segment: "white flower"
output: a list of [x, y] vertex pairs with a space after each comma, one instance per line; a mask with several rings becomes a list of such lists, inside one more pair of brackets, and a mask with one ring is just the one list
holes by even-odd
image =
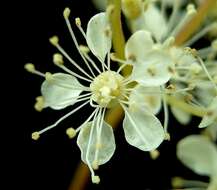
[[[210, 178], [210, 184], [207, 184], [207, 189], [209, 190], [213, 190], [217, 189], [217, 148], [215, 144], [213, 143], [207, 138], [201, 135], [192, 135], [183, 139], [178, 143], [177, 148], [177, 154], [178, 158], [182, 161], [182, 163], [198, 174], [201, 175], [209, 176]], [[198, 182], [193, 183], [198, 185], [194, 188], [200, 188], [200, 184], [202, 184]]]
[[[54, 54], [53, 60], [56, 65], [69, 74], [59, 73], [52, 74], [48, 73], [44, 74], [36, 70], [32, 64], [28, 64], [24, 67], [29, 71], [46, 78], [41, 87], [42, 97], [37, 99], [36, 107], [40, 111], [42, 108], [49, 107], [53, 109], [61, 109], [79, 102], [84, 102], [76, 107], [53, 124], [43, 129], [32, 134], [32, 138], [37, 140], [41, 134], [55, 127], [65, 119], [89, 103], [95, 109], [92, 113], [77, 129], [69, 128], [66, 132], [71, 139], [79, 132], [77, 143], [81, 151], [81, 158], [88, 166], [90, 170], [93, 183], [99, 183], [100, 179], [99, 176], [95, 175], [94, 169], [97, 169], [99, 165], [106, 163], [112, 156], [115, 150], [115, 142], [112, 127], [104, 121], [106, 109], [114, 107], [120, 104], [125, 112], [125, 116], [123, 124], [126, 139], [128, 143], [142, 150], [147, 151], [155, 150], [161, 143], [164, 140], [165, 134], [164, 130], [160, 122], [155, 115], [160, 109], [160, 101], [159, 97], [140, 94], [150, 90], [159, 91], [158, 87], [153, 87], [149, 84], [149, 88], [137, 85], [135, 89], [130, 87], [129, 83], [134, 82], [136, 71], [133, 72], [134, 77], [125, 78], [119, 73], [125, 65], [121, 66], [117, 71], [111, 71], [110, 66], [111, 31], [107, 15], [106, 13], [99, 13], [91, 18], [87, 26], [86, 34], [81, 27], [81, 23], [79, 18], [76, 19], [77, 26], [87, 41], [88, 47], [83, 46], [79, 46], [74, 34], [68, 18], [71, 11], [67, 7], [64, 11], [64, 17], [75, 45], [91, 74], [89, 74], [74, 61], [59, 44], [57, 36], [52, 37], [50, 41], [81, 74], [78, 74], [68, 69], [64, 64], [63, 56], [60, 54]], [[155, 81], [155, 86], [162, 84], [167, 81], [168, 76], [160, 75], [159, 79]], [[89, 49], [96, 57], [101, 65], [100, 67], [92, 60], [88, 54]], [[77, 79], [89, 82], [89, 86], [82, 85]], [[154, 76], [148, 79], [148, 74], [143, 77], [150, 81], [154, 81]], [[128, 43], [127, 51], [133, 50]], [[149, 61], [155, 57], [150, 56]], [[154, 75], [158, 78], [158, 74]], [[151, 68], [152, 62], [149, 65]], [[161, 82], [156, 81], [161, 80]]]

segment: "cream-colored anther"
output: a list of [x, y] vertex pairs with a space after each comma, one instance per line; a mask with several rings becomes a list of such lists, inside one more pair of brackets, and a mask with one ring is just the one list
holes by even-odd
[[55, 46], [57, 46], [59, 41], [59, 40], [58, 36], [54, 36], [50, 38], [49, 39], [50, 43]]
[[53, 75], [49, 72], [46, 72], [45, 74], [45, 78], [47, 81], [51, 81], [53, 79]]
[[95, 175], [93, 176], [92, 177], [92, 182], [96, 184], [99, 184], [100, 182], [100, 177]]
[[82, 53], [87, 54], [91, 51], [90, 50], [87, 46], [83, 45], [79, 45], [79, 48]]
[[150, 155], [153, 160], [157, 159], [159, 157], [160, 153], [158, 150], [152, 150], [154, 151], [150, 151]]
[[65, 19], [68, 19], [71, 11], [68, 7], [66, 7], [63, 12], [63, 15]]
[[31, 136], [33, 140], [38, 140], [40, 137], [40, 133], [36, 131], [37, 132], [33, 132]]
[[75, 24], [80, 27], [81, 25], [81, 21], [79, 17], [78, 17], [76, 18], [75, 19]]
[[36, 102], [34, 106], [35, 110], [39, 112], [41, 112], [43, 110], [44, 106], [44, 100], [42, 96], [38, 96], [37, 98], [36, 96]]
[[60, 66], [64, 64], [63, 57], [61, 54], [57, 53], [56, 52], [53, 56], [53, 60], [54, 64]]
[[29, 72], [33, 73], [35, 71], [35, 67], [34, 64], [30, 63], [26, 63], [28, 64], [25, 64], [24, 68]]
[[170, 135], [167, 131], [165, 134], [164, 140], [170, 141], [171, 139]]
[[142, 14], [144, 5], [143, 4], [142, 0], [122, 0], [122, 10], [125, 16], [129, 19], [135, 19], [137, 18]]
[[189, 15], [196, 14], [197, 11], [196, 10], [194, 4], [188, 4], [187, 7], [187, 14]]
[[70, 139], [74, 138], [76, 135], [76, 130], [73, 128], [68, 128], [66, 131], [66, 133]]

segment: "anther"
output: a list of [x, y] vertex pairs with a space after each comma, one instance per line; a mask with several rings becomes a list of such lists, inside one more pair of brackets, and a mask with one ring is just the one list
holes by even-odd
[[94, 160], [92, 164], [92, 166], [94, 170], [98, 170], [99, 169], [99, 165], [97, 160]]
[[44, 100], [42, 96], [38, 96], [37, 98], [36, 96], [36, 102], [34, 106], [35, 110], [39, 112], [41, 112], [43, 110], [44, 106]]
[[59, 41], [59, 40], [58, 36], [54, 36], [50, 38], [49, 39], [50, 43], [55, 46], [57, 46]]
[[45, 78], [47, 81], [51, 81], [53, 79], [53, 75], [49, 72], [46, 72], [45, 74]]
[[37, 132], [33, 132], [32, 135], [32, 139], [34, 140], [38, 140], [40, 137], [40, 133], [36, 131]]
[[56, 52], [53, 56], [53, 60], [54, 64], [60, 66], [64, 64], [63, 57], [61, 54], [57, 53]]
[[76, 130], [73, 128], [68, 128], [66, 131], [66, 133], [70, 139], [74, 138], [76, 135]]
[[68, 7], [66, 7], [63, 12], [63, 15], [65, 19], [68, 19], [71, 11]]
[[195, 14], [197, 12], [194, 5], [192, 4], [188, 4], [187, 7], [187, 14], [190, 15]]
[[75, 23], [79, 28], [81, 25], [81, 21], [79, 17], [78, 17], [76, 18], [75, 19]]
[[29, 72], [33, 73], [35, 71], [35, 67], [34, 64], [30, 63], [26, 63], [28, 64], [25, 64], [24, 68]]
[[82, 53], [87, 54], [91, 51], [90, 50], [87, 46], [83, 45], [79, 45], [79, 48]]
[[157, 159], [159, 157], [160, 153], [158, 150], [152, 150], [151, 152], [150, 150], [150, 155], [153, 160]]
[[94, 176], [96, 175], [92, 176], [92, 182], [96, 184], [99, 184], [100, 183], [100, 179], [99, 176]]
[[164, 139], [168, 141], [170, 141], [171, 138], [169, 133], [167, 132], [166, 131]]

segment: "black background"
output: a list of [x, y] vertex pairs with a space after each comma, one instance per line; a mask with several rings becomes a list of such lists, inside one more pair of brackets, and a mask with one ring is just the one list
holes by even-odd
[[[6, 170], [4, 175], [8, 180], [5, 189], [52, 190], [56, 189], [61, 190], [67, 190], [77, 165], [80, 161], [80, 152], [76, 144], [76, 139], [69, 140], [65, 134], [65, 129], [71, 126], [77, 127], [92, 111], [88, 109], [83, 109], [62, 123], [55, 129], [46, 133], [36, 142], [31, 139], [31, 133], [36, 130], [39, 130], [54, 122], [70, 110], [70, 108], [60, 111], [55, 111], [48, 109], [40, 113], [36, 112], [33, 107], [35, 101], [35, 97], [40, 95], [40, 86], [44, 79], [26, 72], [23, 67], [26, 62], [30, 62], [34, 63], [37, 69], [43, 72], [49, 71], [54, 72], [61, 71], [52, 64], [52, 55], [57, 51], [48, 41], [49, 37], [57, 34], [60, 38], [61, 43], [75, 60], [81, 61], [78, 56], [63, 19], [62, 12], [66, 6], [71, 7], [71, 16], [72, 26], [74, 17], [80, 17], [84, 28], [86, 28], [87, 21], [98, 11], [92, 6], [90, 1], [81, 0], [77, 1], [71, 0], [39, 0], [35, 1], [21, 0], [5, 7], [7, 13], [10, 8], [11, 15], [5, 14], [6, 22], [6, 48], [10, 54], [6, 58], [4, 65], [7, 69], [2, 71], [5, 81], [2, 85], [5, 97], [1, 103], [5, 105], [3, 121], [6, 118], [6, 124], [2, 124], [2, 128], [7, 129], [6, 134], [2, 133], [2, 137], [7, 137], [4, 141], [4, 147], [6, 151], [6, 158], [8, 162], [3, 162], [3, 166]], [[203, 179], [184, 167], [176, 158], [175, 148], [178, 140], [194, 132], [198, 133], [197, 125], [199, 121], [195, 120], [188, 126], [181, 126], [171, 116], [170, 121], [169, 130], [171, 134], [171, 142], [163, 142], [159, 149], [161, 155], [157, 160], [152, 161], [148, 153], [141, 151], [127, 144], [124, 137], [123, 131], [121, 126], [115, 131], [115, 135], [117, 148], [113, 157], [108, 163], [100, 167], [98, 173], [101, 177], [101, 181], [100, 185], [93, 185], [89, 182], [86, 189], [117, 190], [119, 189], [164, 190], [171, 189], [170, 181], [172, 176], [182, 176], [191, 179]], [[85, 43], [74, 26], [75, 33], [81, 43]]]

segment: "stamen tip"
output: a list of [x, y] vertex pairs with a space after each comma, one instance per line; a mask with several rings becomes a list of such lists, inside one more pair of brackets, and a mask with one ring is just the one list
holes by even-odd
[[34, 140], [38, 140], [40, 137], [40, 133], [36, 131], [37, 132], [33, 132], [32, 135], [32, 139]]
[[28, 72], [33, 73], [35, 71], [35, 67], [34, 64], [30, 63], [28, 63], [24, 65], [24, 67]]
[[92, 182], [96, 184], [99, 184], [100, 182], [100, 177], [98, 176], [94, 176], [96, 175], [92, 176]]
[[68, 128], [66, 131], [66, 133], [70, 139], [74, 138], [76, 135], [76, 130], [73, 128]]
[[63, 57], [61, 54], [57, 53], [56, 52], [53, 56], [53, 60], [54, 64], [59, 66], [64, 64]]
[[150, 155], [153, 160], [157, 159], [159, 157], [160, 153], [158, 150], [152, 150], [151, 152], [150, 150]]
[[45, 74], [45, 78], [47, 81], [51, 81], [53, 79], [53, 75], [49, 72], [46, 72]]
[[172, 140], [171, 139], [171, 137], [169, 133], [167, 132], [166, 131], [164, 139], [168, 141]]
[[39, 112], [41, 112], [43, 110], [44, 106], [44, 100], [42, 96], [38, 96], [37, 98], [36, 96], [36, 102], [34, 106], [35, 110]]
[[75, 19], [75, 24], [80, 27], [81, 25], [81, 21], [79, 17], [78, 17], [76, 18]]
[[66, 7], [63, 12], [63, 15], [65, 19], [68, 19], [71, 11], [68, 7]]
[[90, 50], [87, 46], [83, 45], [80, 45], [79, 48], [82, 53], [88, 54], [90, 51]]
[[52, 45], [57, 46], [57, 45], [59, 41], [59, 40], [58, 36], [54, 36], [49, 39], [49, 40]]

